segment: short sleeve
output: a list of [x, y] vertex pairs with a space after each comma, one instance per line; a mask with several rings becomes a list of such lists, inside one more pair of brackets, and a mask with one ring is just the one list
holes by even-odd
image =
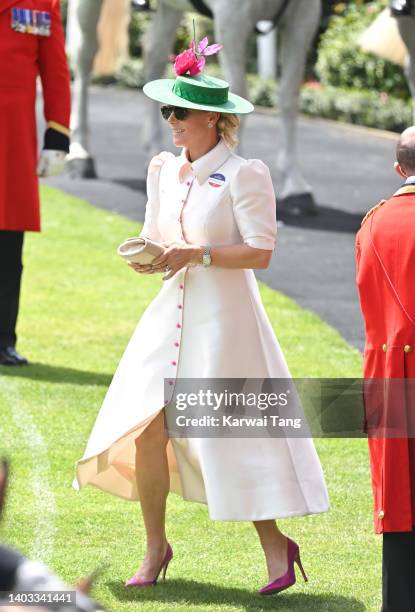
[[157, 226], [160, 205], [159, 200], [159, 178], [161, 169], [166, 160], [175, 157], [172, 153], [164, 151], [151, 159], [148, 169], [146, 185], [147, 195], [144, 224], [140, 233], [140, 237], [145, 237], [155, 241], [162, 242], [163, 240]]
[[269, 169], [260, 159], [250, 159], [243, 161], [231, 181], [230, 190], [236, 222], [243, 241], [249, 246], [260, 249], [273, 250], [275, 246], [277, 230], [275, 194]]

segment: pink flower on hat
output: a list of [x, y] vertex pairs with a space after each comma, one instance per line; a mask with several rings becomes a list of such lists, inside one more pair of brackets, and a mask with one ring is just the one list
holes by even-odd
[[190, 71], [194, 67], [196, 63], [196, 59], [194, 51], [194, 41], [192, 41], [192, 48], [188, 49], [181, 53], [175, 58], [174, 69], [177, 76], [182, 75]]
[[198, 44], [198, 52], [206, 56], [216, 54], [223, 46], [224, 45], [218, 44], [208, 45], [208, 39], [206, 36], [205, 38], [201, 40]]
[[194, 38], [191, 43], [191, 48], [184, 51], [175, 58], [174, 69], [177, 76], [185, 74], [189, 74], [191, 76], [195, 76], [203, 70], [206, 61], [205, 56], [212, 55], [218, 52], [224, 45], [219, 44], [215, 44], [208, 46], [208, 38], [206, 37], [198, 43], [198, 49], [196, 52], [195, 49]]

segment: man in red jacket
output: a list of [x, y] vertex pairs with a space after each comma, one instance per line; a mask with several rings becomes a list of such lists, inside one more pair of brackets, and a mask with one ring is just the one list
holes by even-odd
[[[364, 355], [364, 379], [415, 379], [415, 183], [415, 126], [403, 132], [398, 143], [395, 168], [406, 182], [388, 201], [382, 201], [367, 214], [356, 237], [357, 281], [360, 302], [365, 324], [366, 340]], [[369, 437], [369, 448], [374, 506], [375, 533], [383, 533], [383, 612], [415, 612], [415, 441], [413, 431], [405, 432], [401, 426], [397, 437]], [[413, 418], [414, 402], [410, 403], [409, 380], [405, 392], [399, 395], [398, 380], [391, 389], [397, 393], [390, 397], [393, 414], [384, 413], [391, 423], [409, 423]]]
[[[42, 176], [55, 173], [62, 168], [64, 158], [69, 148], [70, 81], [64, 46], [64, 36], [60, 14], [59, 0], [0, 0], [0, 365], [18, 365], [27, 363], [26, 359], [16, 352], [16, 323], [18, 312], [22, 266], [23, 235], [25, 231], [40, 231], [40, 220], [38, 178], [37, 173]], [[41, 78], [44, 103], [44, 113], [47, 124], [41, 156], [38, 161], [35, 111], [37, 75]]]

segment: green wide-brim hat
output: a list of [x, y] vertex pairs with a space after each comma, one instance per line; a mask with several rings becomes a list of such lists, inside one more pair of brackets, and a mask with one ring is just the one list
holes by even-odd
[[229, 84], [224, 80], [204, 74], [199, 74], [195, 76], [181, 75], [173, 79], [160, 79], [151, 81], [144, 85], [143, 90], [144, 94], [157, 101], [169, 105], [199, 110], [215, 111], [225, 113], [246, 114], [253, 111], [254, 107], [248, 100], [229, 91]]

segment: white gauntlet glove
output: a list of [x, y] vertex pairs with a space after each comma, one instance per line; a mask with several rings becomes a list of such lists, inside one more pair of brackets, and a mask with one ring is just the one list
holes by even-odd
[[40, 155], [38, 165], [37, 172], [38, 176], [43, 177], [54, 176], [62, 173], [65, 167], [65, 160], [67, 155], [66, 151], [56, 150], [43, 149]]

